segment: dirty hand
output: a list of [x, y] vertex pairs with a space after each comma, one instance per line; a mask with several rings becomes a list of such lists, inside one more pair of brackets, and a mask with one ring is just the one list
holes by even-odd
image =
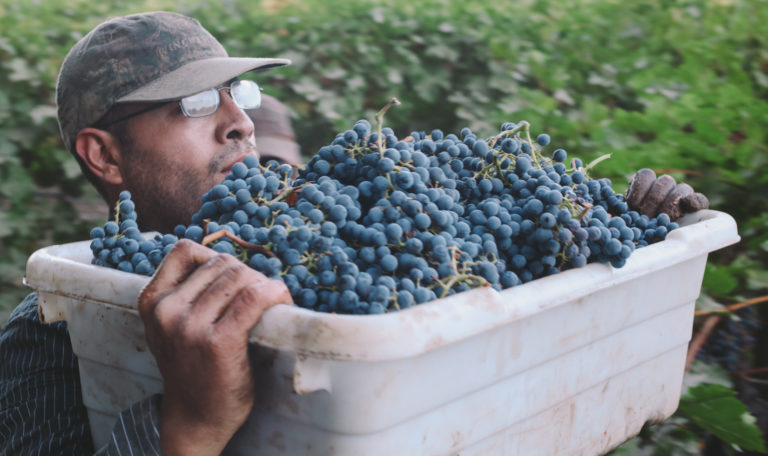
[[660, 213], [666, 213], [673, 221], [685, 214], [708, 208], [709, 202], [705, 195], [695, 192], [691, 186], [684, 183], [676, 184], [675, 179], [666, 174], [657, 178], [653, 170], [645, 168], [640, 170], [633, 176], [626, 194], [626, 200], [630, 209], [653, 218]]
[[148, 344], [157, 361], [164, 383], [160, 422], [160, 436], [164, 454], [205, 455], [219, 454], [235, 432], [245, 421], [253, 405], [254, 398], [252, 373], [248, 355], [248, 334], [267, 308], [280, 303], [293, 303], [284, 283], [268, 278], [229, 255], [221, 254], [188, 240], [180, 240], [161, 264], [152, 280], [144, 289], [139, 298], [139, 311], [145, 327]]

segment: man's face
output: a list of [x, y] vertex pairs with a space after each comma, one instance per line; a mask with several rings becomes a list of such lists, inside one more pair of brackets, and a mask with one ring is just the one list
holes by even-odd
[[253, 125], [250, 119], [233, 101], [228, 94], [223, 92], [218, 110], [210, 116], [198, 118], [188, 118], [182, 113], [178, 103], [173, 102], [130, 119], [127, 128], [128, 141], [123, 145], [121, 169], [125, 189], [129, 190], [136, 205], [139, 224], [169, 234], [177, 224], [189, 224], [192, 215], [200, 208], [202, 195], [216, 184], [221, 182], [234, 164], [249, 155], [257, 155], [253, 133]]

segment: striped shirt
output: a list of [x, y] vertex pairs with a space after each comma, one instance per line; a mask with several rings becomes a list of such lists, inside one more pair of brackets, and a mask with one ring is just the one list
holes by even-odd
[[[77, 357], [73, 353], [68, 330], [64, 322], [42, 324], [38, 317], [36, 293], [32, 293], [15, 309], [0, 333], [0, 455], [90, 455], [94, 453], [87, 412], [82, 400]], [[133, 405], [121, 413], [113, 429], [110, 442], [95, 454], [101, 455], [161, 455], [158, 426], [159, 396], [153, 396]]]

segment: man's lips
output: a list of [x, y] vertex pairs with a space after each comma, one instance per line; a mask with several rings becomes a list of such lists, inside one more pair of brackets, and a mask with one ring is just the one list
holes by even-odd
[[229, 144], [221, 153], [216, 155], [211, 161], [209, 165], [209, 170], [211, 175], [220, 173], [224, 175], [230, 172], [234, 164], [243, 160], [248, 156], [253, 155], [254, 157], [258, 157], [255, 145], [249, 142], [240, 141]]
[[235, 164], [244, 160], [249, 154], [244, 154], [240, 155], [232, 161], [227, 164], [222, 170], [222, 173], [225, 174], [231, 172], [232, 168]]

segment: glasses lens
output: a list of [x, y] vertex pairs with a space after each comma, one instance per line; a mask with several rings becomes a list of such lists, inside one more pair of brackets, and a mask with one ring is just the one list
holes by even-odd
[[249, 80], [237, 80], [232, 83], [230, 87], [230, 92], [233, 99], [238, 106], [242, 109], [255, 109], [260, 107], [261, 103], [261, 89], [256, 82]]
[[214, 88], [208, 90], [183, 98], [180, 101], [181, 107], [185, 115], [189, 117], [203, 117], [215, 113], [218, 108], [220, 100], [218, 90]]

